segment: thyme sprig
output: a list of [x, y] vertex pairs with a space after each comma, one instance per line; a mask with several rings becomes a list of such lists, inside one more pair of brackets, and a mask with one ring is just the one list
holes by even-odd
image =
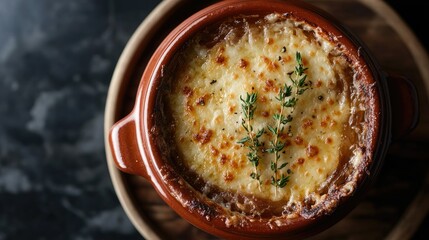
[[295, 97], [291, 98], [292, 92], [292, 86], [285, 84], [284, 83], [284, 87], [280, 88], [278, 96], [277, 95], [276, 100], [280, 102], [280, 112], [273, 115], [274, 120], [276, 121], [275, 126], [267, 126], [268, 130], [273, 134], [274, 138], [275, 139], [270, 141], [270, 148], [264, 150], [269, 153], [274, 154], [274, 161], [271, 161], [270, 167], [274, 174], [271, 178], [271, 184], [276, 187], [276, 195], [277, 193], [277, 188], [283, 188], [287, 184], [289, 180], [289, 176], [285, 176], [283, 173], [279, 177], [279, 171], [288, 165], [286, 161], [278, 167], [278, 163], [280, 158], [280, 152], [284, 149], [285, 145], [279, 138], [283, 132], [286, 124], [290, 123], [293, 119], [291, 115], [285, 116], [283, 113], [286, 107], [290, 108], [294, 107], [297, 101]]
[[[270, 148], [266, 149], [266, 152], [274, 154], [274, 160], [271, 162], [270, 167], [273, 172], [273, 176], [271, 178], [271, 184], [276, 187], [276, 195], [277, 193], [277, 189], [285, 187], [289, 181], [290, 175], [286, 175], [283, 173], [278, 173], [287, 166], [288, 162], [284, 162], [279, 167], [280, 153], [284, 149], [285, 145], [279, 138], [281, 134], [283, 134], [285, 127], [288, 123], [292, 122], [293, 118], [291, 115], [284, 116], [284, 108], [292, 108], [293, 111], [298, 101], [298, 96], [303, 94], [307, 90], [309, 89], [309, 84], [306, 82], [307, 76], [305, 72], [308, 68], [304, 67], [300, 52], [296, 52], [296, 64], [295, 69], [292, 73], [288, 74], [291, 81], [292, 81], [292, 85], [288, 85], [285, 83], [283, 87], [280, 88], [278, 95], [276, 99], [280, 104], [280, 112], [273, 115], [275, 121], [275, 126], [268, 126], [269, 131], [273, 134], [274, 140], [270, 140]], [[293, 94], [293, 88], [295, 88], [295, 94]]]
[[260, 180], [261, 175], [258, 169], [260, 158], [259, 152], [262, 145], [259, 139], [265, 132], [264, 127], [256, 132], [255, 132], [253, 127], [252, 122], [256, 108], [257, 97], [257, 93], [246, 93], [245, 99], [240, 95], [241, 104], [243, 115], [242, 122], [242, 126], [245, 130], [248, 135], [241, 139], [236, 143], [242, 144], [247, 146], [249, 150], [247, 157], [250, 162], [254, 167], [254, 171], [250, 175], [251, 178], [258, 181], [259, 190], [261, 185], [261, 178]]
[[280, 103], [280, 111], [272, 116], [276, 123], [272, 126], [268, 124], [267, 128], [272, 134], [274, 139], [269, 141], [269, 148], [262, 150], [263, 143], [260, 141], [260, 137], [266, 132], [264, 128], [257, 131], [254, 130], [253, 124], [254, 114], [256, 109], [257, 97], [257, 93], [246, 93], [245, 99], [240, 95], [241, 104], [243, 116], [241, 125], [245, 130], [247, 135], [238, 141], [237, 143], [241, 144], [249, 149], [247, 156], [249, 162], [253, 165], [254, 169], [250, 176], [253, 179], [258, 181], [260, 191], [261, 189], [261, 175], [258, 167], [261, 159], [260, 152], [266, 152], [274, 155], [274, 159], [270, 163], [270, 168], [273, 173], [271, 177], [271, 184], [276, 187], [276, 195], [277, 189], [285, 187], [289, 181], [291, 172], [289, 168], [285, 173], [281, 171], [289, 164], [285, 161], [279, 165], [281, 156], [280, 154], [284, 149], [286, 145], [280, 139], [287, 125], [292, 122], [293, 118], [290, 114], [287, 115], [284, 113], [286, 108], [291, 108], [293, 113], [300, 96], [311, 87], [307, 78], [306, 72], [308, 68], [304, 66], [300, 52], [296, 52], [296, 65], [294, 71], [287, 73], [291, 82], [289, 86], [286, 82], [279, 90], [278, 96], [276, 96], [276, 100]]
[[[307, 76], [304, 72], [309, 69], [303, 65], [302, 57], [300, 52], [296, 52], [296, 62], [297, 64], [294, 71], [289, 73], [289, 77], [293, 84], [296, 89], [296, 95], [302, 95], [305, 91], [309, 89], [309, 84], [307, 80]], [[294, 104], [295, 105], [296, 104], [297, 98]], [[296, 77], [294, 79], [293, 75], [294, 76]]]

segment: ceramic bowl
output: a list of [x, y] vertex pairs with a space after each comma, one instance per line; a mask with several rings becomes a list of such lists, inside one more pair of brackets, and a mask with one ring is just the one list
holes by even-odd
[[[112, 127], [109, 140], [112, 155], [118, 168], [127, 173], [139, 175], [149, 180], [162, 199], [182, 217], [197, 227], [214, 235], [225, 238], [250, 239], [296, 239], [303, 238], [324, 230], [346, 215], [356, 204], [369, 185], [376, 177], [392, 139], [400, 137], [408, 132], [417, 124], [418, 114], [416, 90], [406, 78], [385, 74], [361, 41], [331, 16], [309, 4], [299, 1], [284, 1], [230, 0], [216, 3], [196, 13], [184, 21], [169, 34], [159, 46], [148, 63], [141, 79], [134, 108], [130, 114]], [[154, 114], [158, 90], [164, 73], [164, 67], [173, 59], [174, 55], [192, 35], [210, 25], [232, 16], [259, 14], [275, 13], [290, 14], [308, 23], [321, 29], [344, 46], [352, 61], [361, 66], [364, 84], [372, 86], [367, 94], [370, 100], [368, 108], [370, 127], [366, 149], [373, 155], [362, 169], [362, 174], [358, 181], [358, 186], [353, 194], [345, 198], [337, 199], [338, 203], [333, 211], [310, 218], [302, 217], [287, 220], [279, 226], [273, 227], [269, 219], [261, 219], [231, 226], [225, 222], [225, 216], [221, 216], [220, 206], [203, 198], [192, 187], [184, 187], [184, 180], [165, 160], [165, 155], [161, 147], [157, 145], [156, 121]], [[392, 111], [400, 107], [401, 111]]]

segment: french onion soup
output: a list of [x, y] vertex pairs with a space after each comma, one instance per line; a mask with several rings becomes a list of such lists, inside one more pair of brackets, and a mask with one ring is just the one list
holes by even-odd
[[158, 90], [154, 116], [156, 120], [152, 132], [167, 164], [180, 178], [175, 179], [184, 187], [192, 189], [194, 195], [210, 203], [202, 207], [194, 202], [181, 199], [180, 191], [171, 190], [177, 200], [190, 208], [199, 208], [208, 219], [213, 216], [215, 211], [222, 211], [227, 225], [239, 225], [246, 221], [269, 219], [270, 224], [283, 224], [279, 219], [310, 218], [330, 213], [345, 199], [354, 193], [371, 159], [371, 154], [365, 147], [371, 129], [368, 111], [366, 107], [368, 100], [358, 64], [349, 57], [348, 53], [338, 40], [321, 29], [290, 15], [273, 13], [265, 15], [247, 15], [232, 17], [212, 25], [192, 36], [163, 69], [162, 80]]

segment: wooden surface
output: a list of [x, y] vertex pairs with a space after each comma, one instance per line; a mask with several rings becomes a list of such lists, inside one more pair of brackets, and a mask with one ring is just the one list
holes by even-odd
[[[333, 14], [361, 38], [365, 42], [387, 72], [399, 73], [408, 77], [416, 84], [419, 93], [421, 116], [420, 123], [413, 133], [402, 140], [392, 144], [383, 168], [377, 181], [370, 189], [363, 200], [349, 215], [334, 226], [311, 239], [410, 239], [427, 214], [429, 206], [429, 195], [428, 191], [429, 181], [429, 106], [428, 102], [429, 76], [429, 64], [427, 55], [412, 33], [390, 8], [381, 1], [373, 0], [311, 0], [310, 2]], [[193, 2], [192, 6], [182, 4], [177, 1], [164, 1], [136, 32], [124, 51], [113, 76], [106, 107], [105, 128], [107, 132], [112, 124], [130, 112], [139, 80], [146, 63], [154, 48], [169, 30], [188, 15], [202, 7], [202, 3]], [[173, 210], [164, 204], [150, 184], [143, 178], [120, 173], [113, 165], [108, 153], [109, 170], [120, 201], [138, 231], [147, 239], [216, 239], [216, 238], [198, 230], [176, 215]], [[153, 28], [160, 23], [161, 28]], [[123, 88], [118, 87], [124, 82]]]

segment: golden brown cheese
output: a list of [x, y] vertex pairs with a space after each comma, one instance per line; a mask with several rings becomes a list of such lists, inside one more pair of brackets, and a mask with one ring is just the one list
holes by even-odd
[[[359, 123], [348, 124], [357, 112], [363, 111], [351, 99], [354, 71], [336, 45], [322, 34], [320, 30], [300, 21], [277, 14], [271, 14], [264, 17], [242, 17], [228, 21], [220, 25], [215, 33], [201, 32], [192, 38], [176, 57], [177, 65], [171, 68], [169, 83], [164, 86], [162, 99], [171, 118], [169, 123], [173, 127], [169, 136], [172, 137], [180, 159], [180, 165], [198, 177], [198, 181], [203, 183], [196, 187], [216, 201], [219, 196], [210, 192], [227, 192], [234, 196], [253, 196], [263, 202], [279, 202], [281, 214], [294, 214], [294, 210], [285, 211], [292, 206], [297, 209], [307, 204], [315, 206], [325, 200], [327, 189], [335, 176], [337, 169], [352, 158], [356, 166], [361, 160], [361, 154], [354, 144], [357, 140], [357, 132], [361, 130]], [[296, 63], [295, 56], [296, 52], [301, 52], [311, 88], [301, 95], [293, 112], [287, 107], [285, 115], [290, 115], [294, 118], [280, 138], [286, 145], [281, 154], [279, 164], [287, 162], [288, 166], [280, 171], [291, 178], [286, 187], [277, 189], [269, 182], [273, 173], [270, 168], [270, 163], [274, 158], [274, 154], [262, 153], [259, 167], [261, 174], [262, 186], [258, 187], [258, 182], [248, 177], [254, 168], [246, 158], [249, 149], [236, 142], [247, 134], [241, 126], [243, 116], [239, 97], [255, 91], [258, 95], [257, 107], [253, 123], [254, 129], [261, 129], [274, 124], [273, 114], [280, 110], [276, 97], [280, 88], [284, 83], [291, 84], [288, 73], [294, 70]], [[236, 202], [234, 208], [245, 211], [255, 203], [251, 201], [244, 201], [248, 206], [242, 206]], [[267, 145], [272, 136], [268, 132], [260, 138]], [[352, 192], [354, 186], [352, 182], [345, 187]], [[221, 199], [225, 206], [232, 207]]]

